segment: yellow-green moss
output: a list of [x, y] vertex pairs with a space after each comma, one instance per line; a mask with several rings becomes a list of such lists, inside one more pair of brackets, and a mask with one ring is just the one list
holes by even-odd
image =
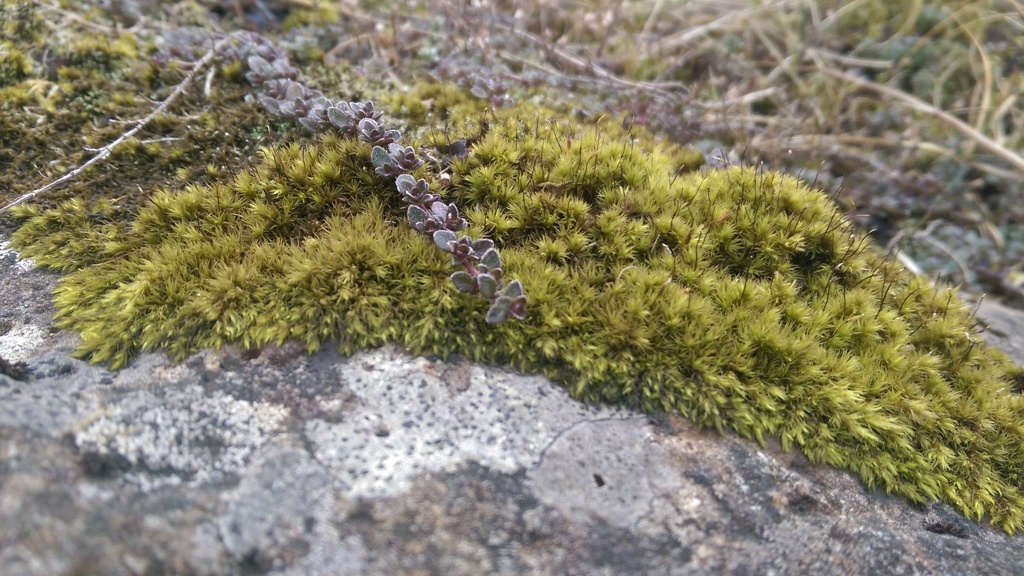
[[313, 25], [320, 26], [336, 22], [341, 18], [338, 7], [330, 3], [324, 3], [322, 4], [314, 3], [312, 9], [298, 9], [291, 11], [281, 24], [282, 31], [289, 31], [304, 26]]
[[[457, 292], [448, 279], [450, 259], [408, 226], [393, 184], [373, 173], [367, 144], [325, 136], [313, 146], [290, 145], [263, 149], [259, 163], [225, 183], [158, 192], [127, 222], [111, 203], [68, 202], [54, 209], [19, 208], [23, 223], [12, 244], [42, 264], [68, 271], [56, 292], [57, 324], [82, 333], [81, 355], [119, 367], [140, 351], [162, 349], [179, 359], [201, 347], [234, 342], [249, 347], [296, 339], [311, 350], [336, 341], [345, 353], [388, 342], [398, 342], [417, 352], [468, 357], [545, 374], [564, 384], [576, 398], [681, 413], [702, 426], [729, 429], [759, 441], [774, 435], [815, 461], [853, 470], [867, 483], [918, 501], [940, 499], [1011, 532], [1024, 528], [1024, 404], [1017, 390], [1022, 372], [979, 338], [969, 312], [953, 292], [901, 271], [851, 227], [826, 196], [787, 176], [745, 168], [698, 172], [699, 154], [626, 131], [615, 121], [589, 125], [554, 119], [551, 111], [522, 105], [500, 112], [485, 111], [451, 129], [471, 143], [470, 155], [453, 162], [450, 187], [434, 189], [464, 209], [473, 235], [493, 238], [501, 251], [508, 279], [521, 279], [530, 302], [526, 321], [485, 324], [486, 300]], [[426, 118], [434, 112], [406, 102], [407, 117]], [[414, 144], [443, 139], [438, 129]], [[435, 179], [425, 166], [416, 176]]]
[[71, 68], [101, 70], [105, 72], [112, 72], [120, 65], [138, 56], [138, 47], [134, 35], [123, 33], [115, 37], [105, 37], [92, 35], [86, 36], [74, 36], [68, 41], [60, 44], [55, 57], [59, 59], [62, 65]]
[[28, 43], [36, 42], [40, 38], [44, 25], [37, 6], [32, 1], [0, 0], [0, 39], [5, 40]]
[[33, 70], [33, 66], [31, 61], [23, 52], [6, 42], [0, 41], [0, 87], [9, 85], [17, 82], [29, 76]]

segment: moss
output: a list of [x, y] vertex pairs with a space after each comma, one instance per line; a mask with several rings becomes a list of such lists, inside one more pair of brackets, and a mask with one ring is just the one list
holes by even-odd
[[39, 14], [38, 7], [34, 2], [26, 1], [0, 0], [0, 39], [26, 43], [36, 42], [40, 38], [43, 28], [43, 20]]
[[[263, 148], [258, 164], [224, 182], [156, 193], [127, 221], [110, 202], [69, 201], [54, 209], [18, 208], [23, 223], [11, 243], [46, 266], [68, 271], [56, 292], [57, 324], [83, 334], [79, 355], [121, 367], [140, 351], [162, 349], [178, 360], [200, 348], [234, 342], [250, 348], [295, 339], [312, 351], [331, 341], [347, 353], [388, 342], [444, 357], [455, 354], [545, 374], [564, 384], [576, 398], [684, 414], [701, 426], [728, 429], [763, 443], [769, 435], [803, 451], [812, 461], [850, 469], [870, 485], [919, 501], [941, 499], [1012, 532], [1024, 527], [1024, 406], [1019, 393], [1021, 371], [979, 339], [971, 315], [955, 294], [902, 271], [855, 231], [826, 196], [787, 176], [743, 167], [699, 172], [700, 154], [663, 143], [611, 121], [588, 124], [555, 120], [552, 111], [521, 105], [506, 111], [483, 111], [448, 130], [423, 130], [418, 144], [464, 138], [471, 144], [469, 157], [453, 159], [447, 188], [424, 166], [417, 173], [465, 211], [472, 235], [492, 238], [501, 250], [507, 277], [521, 279], [531, 302], [526, 321], [485, 324], [486, 301], [454, 290], [449, 259], [408, 226], [393, 184], [373, 173], [367, 144], [327, 136], [310, 146], [294, 144]], [[437, 110], [395, 97], [407, 119], [445, 121], [444, 108], [471, 104], [429, 85]]]
[[[13, 15], [4, 24], [0, 41], [0, 166], [0, 207], [18, 197], [56, 179], [90, 159], [95, 149], [110, 144], [126, 131], [129, 122], [146, 117], [162, 99], [166, 98], [186, 74], [173, 63], [162, 67], [141, 57], [155, 50], [154, 39], [122, 32], [109, 34], [63, 22], [58, 34], [40, 35], [41, 8], [32, 3], [1, 0], [0, 15]], [[116, 150], [114, 156], [38, 200], [51, 207], [69, 199], [110, 201], [122, 215], [131, 213], [156, 189], [182, 181], [197, 183], [222, 181], [251, 162], [260, 143], [300, 137], [299, 128], [273, 122], [257, 103], [244, 102], [250, 88], [237, 70], [225, 70], [206, 94], [201, 83], [182, 97], [170, 112], [149, 123], [133, 142]], [[4, 213], [0, 217], [0, 232], [10, 231], [14, 222]]]
[[123, 33], [114, 38], [95, 36], [74, 36], [67, 42], [60, 44], [55, 56], [61, 64], [66, 67], [80, 69], [94, 69], [110, 73], [138, 56], [138, 47], [134, 36], [127, 33]]
[[281, 24], [282, 30], [289, 31], [299, 27], [312, 25], [321, 26], [332, 23], [338, 22], [341, 16], [337, 8], [329, 3], [322, 4], [314, 4], [315, 8], [311, 9], [301, 9], [290, 11], [288, 15]]
[[9, 85], [17, 82], [29, 76], [33, 70], [32, 62], [24, 53], [5, 42], [0, 42], [0, 87]]
[[487, 105], [483, 100], [466, 96], [466, 91], [450, 84], [420, 83], [406, 89], [394, 91], [383, 95], [382, 105], [394, 116], [405, 121], [411, 126], [422, 128], [434, 126], [444, 126], [450, 130], [455, 123], [477, 120], [481, 113], [487, 111]]

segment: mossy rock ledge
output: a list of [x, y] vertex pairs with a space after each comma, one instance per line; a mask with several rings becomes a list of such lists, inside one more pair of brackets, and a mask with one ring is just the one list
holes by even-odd
[[521, 280], [530, 302], [526, 321], [488, 325], [486, 300], [454, 289], [451, 259], [409, 226], [393, 182], [375, 174], [367, 143], [325, 135], [308, 147], [294, 144], [262, 149], [260, 162], [223, 183], [160, 191], [131, 211], [103, 201], [70, 200], [53, 209], [16, 208], [21, 224], [12, 246], [43, 265], [67, 272], [56, 291], [57, 325], [82, 333], [81, 355], [118, 368], [140, 351], [163, 349], [177, 360], [200, 348], [235, 343], [251, 348], [297, 339], [311, 351], [335, 342], [346, 353], [394, 341], [417, 353], [464, 357], [544, 374], [565, 385], [579, 400], [623, 404], [643, 410], [681, 413], [701, 426], [728, 429], [763, 443], [771, 435], [814, 461], [852, 470], [869, 485], [919, 501], [939, 499], [1012, 533], [1024, 527], [1024, 406], [1021, 369], [981, 341], [971, 312], [954, 293], [903, 271], [853, 228], [827, 196], [786, 175], [745, 167], [700, 170], [701, 156], [606, 120], [588, 124], [551, 118], [549, 111], [521, 103], [441, 131], [427, 130], [409, 144], [426, 148], [464, 137], [470, 154], [450, 161], [448, 181], [427, 165], [415, 172], [467, 217], [471, 236], [493, 238], [502, 255], [506, 278]]

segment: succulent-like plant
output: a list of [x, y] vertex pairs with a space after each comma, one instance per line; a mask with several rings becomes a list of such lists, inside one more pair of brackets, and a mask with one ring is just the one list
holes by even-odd
[[[346, 138], [356, 138], [371, 145], [371, 161], [377, 174], [394, 180], [403, 200], [408, 203], [407, 218], [414, 229], [431, 237], [438, 248], [452, 255], [452, 262], [466, 269], [452, 274], [452, 280], [459, 291], [482, 295], [492, 303], [486, 318], [489, 323], [499, 323], [510, 317], [519, 320], [525, 319], [527, 299], [520, 281], [503, 284], [500, 257], [491, 240], [473, 240], [468, 236], [456, 237], [454, 233], [462, 230], [467, 225], [454, 204], [441, 202], [439, 195], [429, 193], [429, 185], [424, 178], [415, 179], [409, 174], [424, 163], [413, 147], [401, 145], [401, 131], [388, 127], [372, 102], [335, 102], [301, 82], [299, 71], [288, 63], [287, 55], [264, 38], [252, 33], [253, 41], [228, 52], [228, 57], [244, 61], [249, 68], [244, 77], [260, 91], [258, 99], [271, 114], [295, 118], [302, 126], [318, 134], [331, 130]], [[512, 102], [502, 79], [496, 75], [475, 78], [471, 91], [477, 97], [487, 99], [494, 109], [510, 106]], [[456, 157], [466, 155], [465, 140], [460, 140], [453, 151], [445, 151]], [[435, 162], [442, 169], [448, 165]]]
[[397, 143], [390, 143], [386, 150], [381, 146], [374, 146], [371, 153], [371, 160], [377, 173], [387, 178], [396, 178], [417, 168], [424, 162], [417, 156], [414, 148], [402, 146]]

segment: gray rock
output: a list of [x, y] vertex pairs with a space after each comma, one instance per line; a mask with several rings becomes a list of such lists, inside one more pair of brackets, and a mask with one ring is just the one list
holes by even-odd
[[[1024, 574], [1024, 535], [1011, 536], [967, 520], [944, 504], [917, 505], [864, 488], [850, 473], [811, 465], [801, 455], [696, 428], [681, 417], [582, 405], [548, 380], [499, 368], [412, 357], [391, 346], [346, 358], [327, 350], [308, 357], [294, 346], [268, 347], [256, 357], [234, 348], [199, 353], [177, 366], [159, 354], [144, 354], [116, 373], [70, 358], [77, 336], [51, 330], [49, 295], [57, 277], [18, 262], [11, 252], [0, 252], [0, 355], [27, 362], [28, 377], [22, 381], [0, 375], [0, 563], [4, 575], [97, 574], [279, 574], [283, 575], [468, 574]], [[1018, 354], [1024, 341], [1024, 313], [986, 303], [981, 309], [999, 346]]]

